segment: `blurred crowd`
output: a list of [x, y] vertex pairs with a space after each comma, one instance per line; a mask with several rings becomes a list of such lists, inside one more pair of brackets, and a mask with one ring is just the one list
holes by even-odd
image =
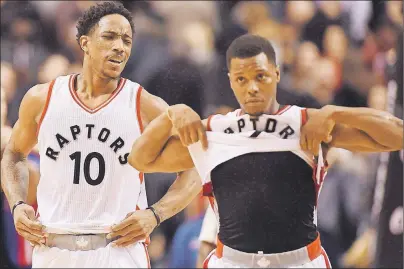
[[[225, 57], [225, 50], [235, 38], [245, 33], [257, 34], [270, 39], [276, 50], [278, 63], [281, 68], [280, 99], [291, 93], [300, 100], [305, 98], [311, 100], [307, 106], [317, 107], [327, 104], [360, 107], [367, 106], [383, 110], [387, 107], [389, 67], [394, 64], [396, 57], [396, 44], [403, 26], [403, 12], [402, 1], [125, 1], [124, 5], [134, 14], [135, 33], [132, 55], [122, 76], [139, 83], [151, 93], [161, 97], [170, 104], [185, 103], [205, 117], [213, 113], [225, 113], [238, 107], [228, 81]], [[35, 84], [48, 82], [60, 75], [80, 72], [82, 63], [82, 52], [76, 41], [76, 22], [82, 12], [97, 1], [5, 1], [1, 0], [1, 73], [2, 101], [8, 108], [2, 114], [2, 126], [13, 126], [17, 120], [19, 105], [26, 91]], [[360, 154], [339, 150], [330, 154], [332, 165], [321, 193], [319, 203], [319, 226], [324, 246], [334, 267], [346, 267], [369, 266], [372, 261], [372, 251], [368, 249], [374, 237], [371, 212], [378, 159], [378, 154]], [[207, 204], [205, 198], [199, 197], [182, 212], [164, 223], [153, 232], [149, 249], [152, 267], [191, 267], [195, 264], [199, 232]], [[172, 174], [151, 174], [146, 176], [146, 183], [149, 205], [161, 198], [176, 177]], [[5, 214], [10, 214], [5, 205]]]

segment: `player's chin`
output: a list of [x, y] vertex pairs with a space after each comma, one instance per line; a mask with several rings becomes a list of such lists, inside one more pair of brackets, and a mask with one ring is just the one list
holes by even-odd
[[263, 114], [264, 114], [264, 108], [260, 106], [255, 105], [253, 104], [254, 105], [249, 105], [245, 106], [245, 112], [250, 115], [253, 116], [259, 116]]
[[109, 78], [112, 79], [118, 79], [120, 76], [122, 72], [122, 70], [110, 70], [106, 69], [105, 71], [104, 69], [104, 75]]

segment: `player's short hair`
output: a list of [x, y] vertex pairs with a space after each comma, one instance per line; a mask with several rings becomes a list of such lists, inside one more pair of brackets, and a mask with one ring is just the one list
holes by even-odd
[[276, 54], [274, 48], [269, 40], [257, 35], [246, 34], [237, 38], [232, 42], [227, 50], [226, 55], [226, 60], [228, 71], [230, 68], [230, 63], [233, 58], [248, 58], [256, 56], [263, 52], [267, 56], [268, 60], [276, 65]]
[[134, 33], [134, 25], [132, 16], [130, 11], [124, 7], [122, 3], [114, 1], [104, 2], [98, 3], [87, 10], [83, 14], [79, 19], [76, 27], [78, 31], [76, 37], [77, 42], [79, 43], [79, 40], [82, 35], [87, 35], [100, 20], [105, 16], [113, 14], [117, 14], [121, 15], [126, 18], [129, 22], [133, 33]]

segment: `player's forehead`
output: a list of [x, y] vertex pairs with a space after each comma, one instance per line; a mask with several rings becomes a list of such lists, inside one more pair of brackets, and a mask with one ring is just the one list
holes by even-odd
[[260, 53], [258, 55], [246, 58], [233, 58], [230, 63], [230, 73], [237, 74], [252, 72], [263, 71], [269, 71], [272, 67], [273, 65], [269, 60], [265, 53]]
[[111, 14], [103, 17], [102, 17], [98, 23], [98, 26], [96, 30], [100, 33], [108, 32], [113, 33], [115, 33], [121, 35], [127, 35], [132, 38], [132, 31], [131, 26], [129, 22], [124, 16], [117, 14]]

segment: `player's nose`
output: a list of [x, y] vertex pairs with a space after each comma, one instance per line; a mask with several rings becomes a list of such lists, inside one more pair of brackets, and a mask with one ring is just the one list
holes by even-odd
[[121, 54], [124, 52], [124, 44], [122, 40], [121, 39], [117, 39], [114, 43], [113, 50], [115, 52]]
[[259, 92], [259, 88], [256, 82], [252, 81], [251, 81], [248, 86], [248, 92], [251, 94], [257, 94], [255, 93]]

